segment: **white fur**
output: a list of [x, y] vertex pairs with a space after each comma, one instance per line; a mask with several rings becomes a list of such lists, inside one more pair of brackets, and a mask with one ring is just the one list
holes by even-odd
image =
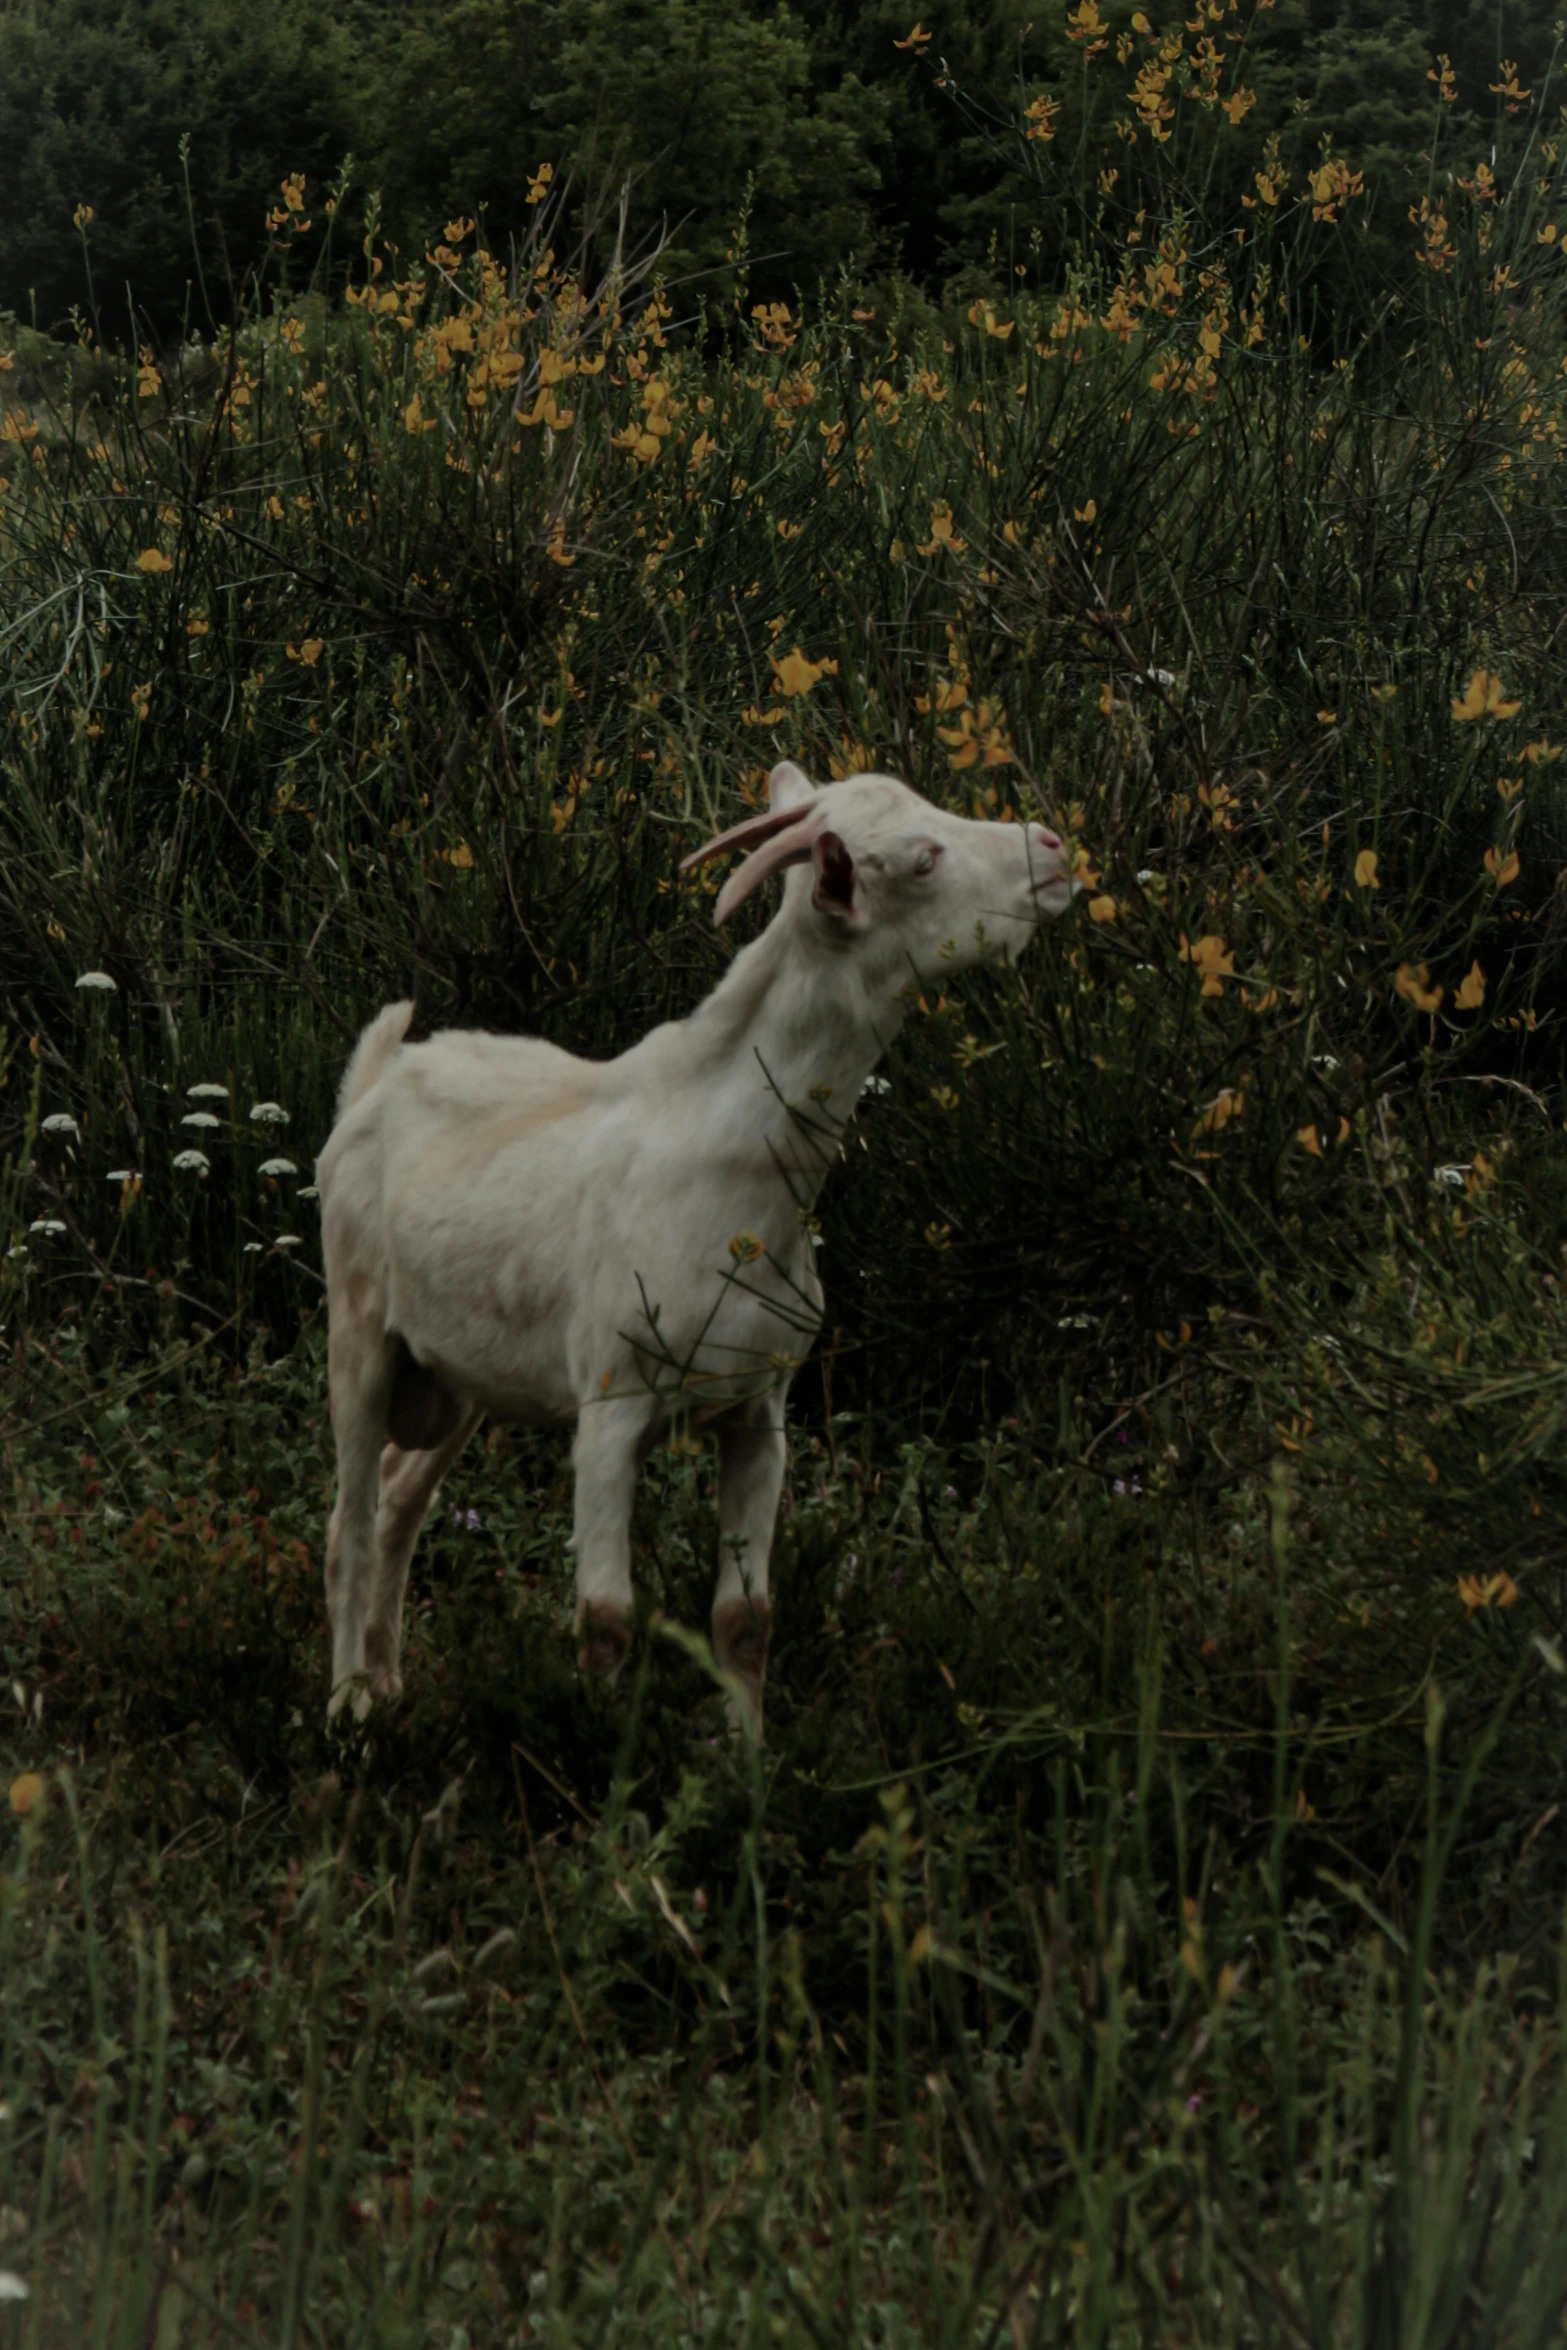
[[[721, 1564], [714, 1610], [715, 1652], [735, 1678], [739, 1717], [760, 1734], [770, 1544], [785, 1464], [784, 1405], [790, 1377], [814, 1339], [822, 1303], [807, 1220], [859, 1094], [920, 984], [1023, 948], [1043, 911], [1060, 912], [1070, 897], [1059, 840], [1041, 826], [971, 822], [939, 810], [889, 777], [857, 776], [817, 791], [788, 763], [771, 776], [772, 815], [736, 828], [743, 840], [769, 833], [719, 898], [719, 919], [772, 872], [789, 869], [779, 912], [690, 1017], [659, 1027], [612, 1062], [590, 1063], [538, 1039], [451, 1030], [407, 1046], [411, 1005], [389, 1006], [363, 1034], [345, 1077], [337, 1122], [318, 1163], [329, 1301], [331, 1402], [340, 1477], [326, 1555], [334, 1705], [398, 1692], [403, 1590], [416, 1536], [442, 1476], [483, 1414], [530, 1423], [574, 1421], [576, 1597], [586, 1668], [613, 1674], [627, 1649], [632, 1601], [628, 1525], [634, 1480], [651, 1444], [678, 1417], [718, 1425]], [[407, 1448], [385, 1440], [397, 1379], [412, 1377], [421, 1398], [454, 1399], [449, 1430]]]

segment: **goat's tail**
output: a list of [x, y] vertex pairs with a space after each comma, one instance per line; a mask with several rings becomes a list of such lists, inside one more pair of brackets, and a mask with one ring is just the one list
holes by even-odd
[[406, 1000], [387, 1006], [362, 1032], [343, 1078], [336, 1111], [340, 1117], [379, 1081], [394, 1050], [401, 1044], [413, 1017], [414, 1005]]

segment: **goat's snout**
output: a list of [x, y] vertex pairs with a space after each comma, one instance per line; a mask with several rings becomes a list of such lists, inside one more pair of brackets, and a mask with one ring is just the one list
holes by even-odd
[[1060, 836], [1040, 823], [1032, 823], [1029, 828], [1031, 843], [1038, 849], [1053, 856], [1061, 855], [1064, 845]]

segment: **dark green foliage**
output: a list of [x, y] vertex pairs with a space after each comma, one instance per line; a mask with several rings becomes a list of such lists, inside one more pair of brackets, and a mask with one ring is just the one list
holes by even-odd
[[[287, 172], [305, 172], [316, 202], [352, 155], [358, 184], [381, 189], [387, 226], [419, 251], [450, 217], [482, 211], [497, 250], [526, 229], [532, 177], [545, 162], [594, 196], [627, 180], [633, 244], [666, 230], [683, 304], [727, 302], [741, 217], [747, 218], [754, 290], [773, 298], [853, 266], [925, 286], [1009, 284], [1019, 263], [1056, 284], [1065, 257], [1106, 206], [1115, 214], [1144, 182], [1150, 143], [1117, 151], [1118, 190], [1097, 189], [1082, 141], [1102, 124], [1110, 70], [1067, 36], [1068, 1], [960, 0], [931, 14], [929, 48], [904, 49], [912, 24], [902, 0], [647, 4], [647, 0], [460, 0], [452, 8], [328, 11], [306, 0], [259, 12], [222, 0], [71, 0], [61, 9], [8, 0], [0, 10], [0, 131], [12, 176], [0, 248], [0, 305], [55, 329], [78, 307], [122, 341], [135, 314], [161, 342], [231, 315], [231, 286], [266, 253], [263, 224]], [[1324, 315], [1351, 302], [1360, 321], [1407, 280], [1407, 204], [1535, 113], [1555, 41], [1551, 4], [1344, 6], [1283, 0], [1268, 12], [1213, 28], [1257, 106], [1250, 128], [1275, 132], [1297, 172], [1316, 163], [1324, 135], [1365, 174], [1373, 199], [1365, 248], [1320, 294]], [[1251, 186], [1240, 140], [1189, 170], [1186, 193], [1195, 212], [1217, 227]], [[1042, 90], [1062, 105], [1055, 145], [1025, 142], [1020, 109]], [[1441, 141], [1431, 71], [1438, 54], [1451, 55], [1459, 100]], [[1513, 109], [1494, 89], [1505, 56], [1531, 96]], [[72, 214], [91, 204], [90, 279]], [[1132, 7], [1106, 0], [1105, 22], [1127, 39]]]
[[[62, 0], [59, 6], [11, 0], [0, 10], [0, 147], [7, 159], [7, 199], [0, 229], [0, 305], [56, 333], [80, 310], [92, 331], [123, 342], [135, 321], [148, 320], [160, 340], [206, 331], [233, 314], [234, 288], [260, 255], [264, 216], [275, 205], [282, 171], [304, 171], [323, 190], [354, 142], [344, 83], [345, 50], [336, 12], [311, 0], [285, 0], [262, 11], [235, 0]], [[91, 222], [74, 223], [80, 207], [91, 207]]]

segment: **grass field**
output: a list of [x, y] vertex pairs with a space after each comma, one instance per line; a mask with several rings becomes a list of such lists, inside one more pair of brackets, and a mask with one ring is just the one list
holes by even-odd
[[[1106, 203], [1070, 271], [1033, 253], [955, 308], [884, 292], [688, 317], [651, 263], [579, 268], [557, 203], [504, 265], [464, 222], [412, 262], [357, 222], [312, 286], [287, 283], [289, 237], [325, 191], [284, 190], [277, 279], [226, 338], [126, 361], [13, 336], [0, 455], [0, 627], [7, 691], [0, 818], [0, 1307], [6, 1350], [0, 1922], [0, 2345], [747, 2344], [1529, 2346], [1560, 2340], [1567, 2299], [1567, 2081], [1561, 2065], [1567, 1164], [1560, 1028], [1567, 903], [1562, 206], [1554, 142], [1523, 124], [1495, 180], [1433, 177], [1398, 298], [1350, 302], [1369, 198], [1331, 153], [1303, 184], [1259, 153], [1246, 210], [1216, 229], [1193, 158]], [[710, 1456], [677, 1446], [649, 1465], [633, 1530], [646, 1619], [613, 1699], [573, 1673], [562, 1444], [494, 1430], [452, 1476], [416, 1567], [406, 1698], [363, 1730], [328, 1732], [320, 1560], [331, 1473], [313, 1162], [356, 1026], [388, 998], [604, 1054], [699, 1000], [729, 953], [680, 854], [742, 811], [779, 755], [823, 776], [883, 765], [957, 810], [1045, 815], [1067, 829], [1085, 891], [1023, 963], [922, 1003], [822, 1204], [828, 1329], [796, 1393], [764, 1755], [730, 1741], [703, 1640], [716, 1535]]]

